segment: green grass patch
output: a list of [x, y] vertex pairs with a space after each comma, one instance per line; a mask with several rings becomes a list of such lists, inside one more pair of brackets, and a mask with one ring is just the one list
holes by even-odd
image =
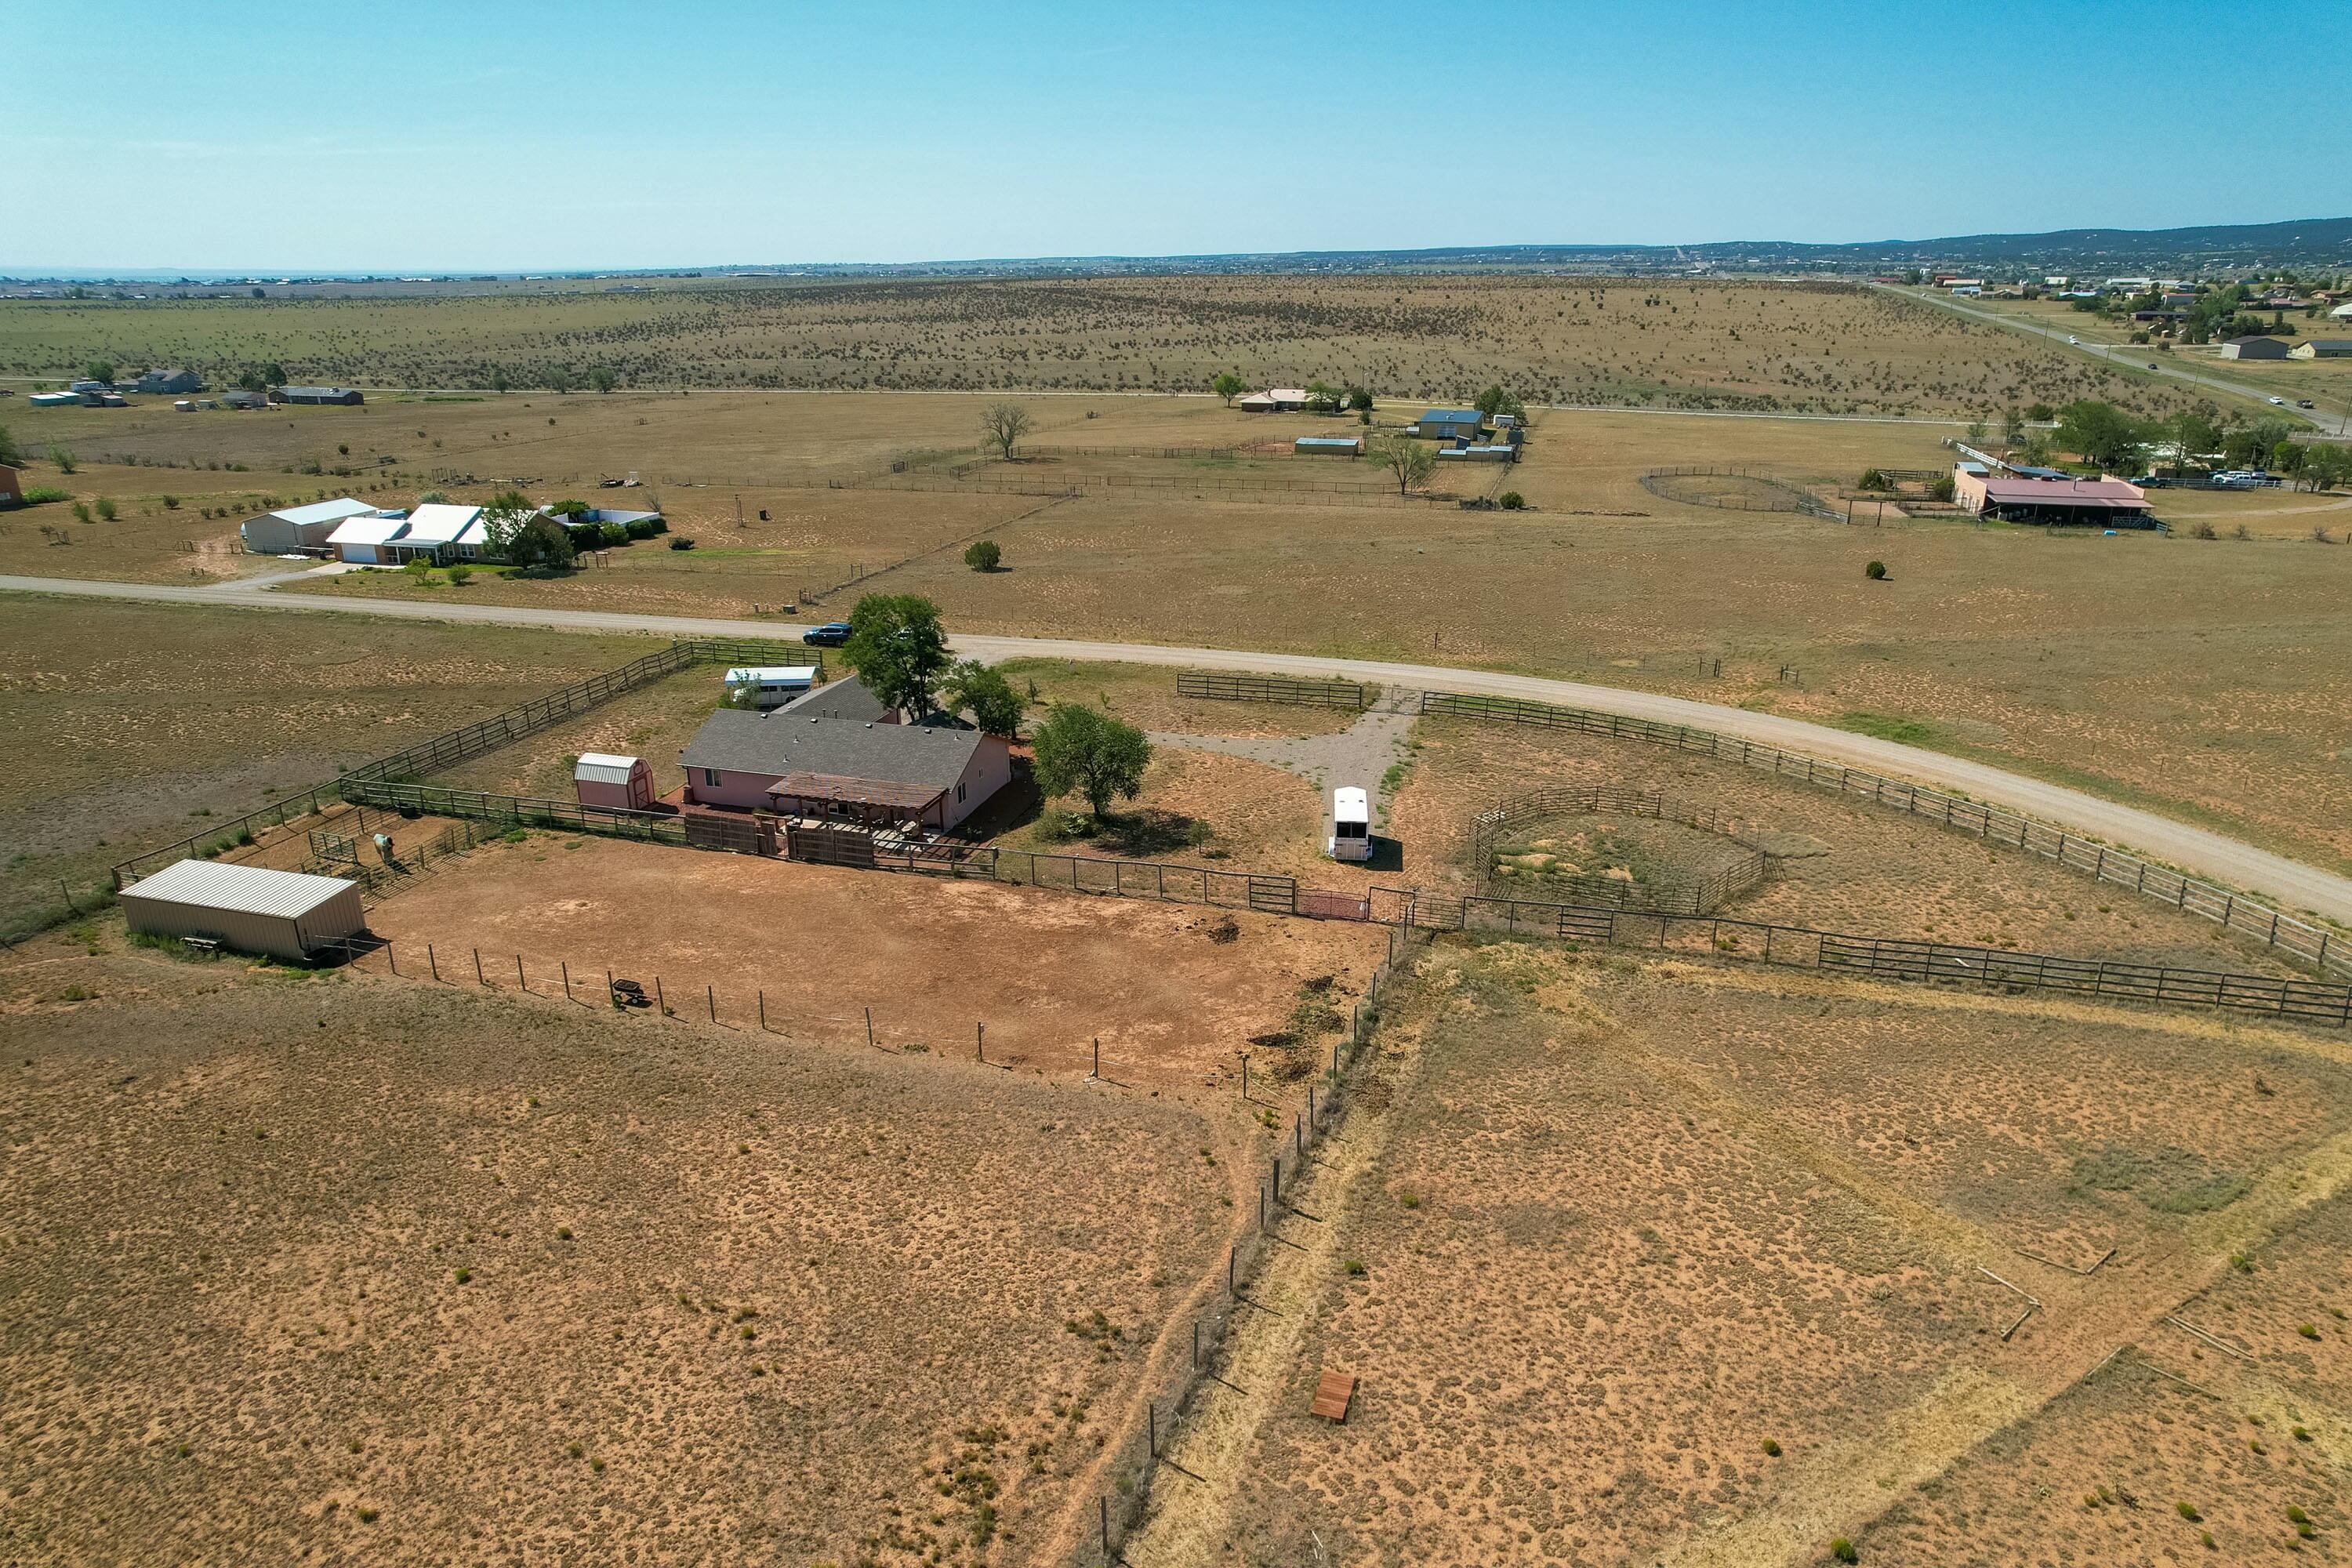
[[1936, 747], [1942, 743], [1942, 733], [1933, 725], [1922, 721], [1864, 711], [1850, 711], [1840, 716], [1835, 721], [1838, 728], [1903, 744], [1923, 747]]

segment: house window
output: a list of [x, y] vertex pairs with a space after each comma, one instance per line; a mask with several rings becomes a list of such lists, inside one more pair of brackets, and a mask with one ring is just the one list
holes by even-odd
[[721, 773], [718, 770], [707, 767], [701, 770], [705, 785], [710, 787], [719, 787], [721, 784]]
[[959, 783], [956, 787], [956, 798], [960, 804], [966, 799], [966, 787], [964, 784]]

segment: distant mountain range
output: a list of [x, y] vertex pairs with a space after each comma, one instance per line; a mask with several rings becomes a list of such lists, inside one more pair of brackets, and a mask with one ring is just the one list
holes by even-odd
[[2027, 274], [2194, 276], [2274, 268], [2352, 273], [2352, 217], [2149, 230], [2084, 229], [1832, 244], [1747, 240], [1684, 245], [1524, 245], [1147, 257], [1009, 258], [913, 263], [762, 263], [693, 268], [487, 273], [466, 270], [396, 279], [384, 274], [313, 273], [293, 278], [263, 269], [249, 275], [129, 269], [102, 277], [88, 272], [0, 278], [0, 284], [69, 283], [315, 285], [367, 281], [395, 292], [398, 283], [494, 285], [526, 279], [541, 282], [606, 279], [722, 280], [859, 277], [950, 278], [1211, 274], [1560, 272], [1603, 274], [1858, 274], [1929, 267], [2007, 277]]
[[2085, 229], [1832, 244], [1783, 241], [1731, 241], [1685, 245], [1516, 245], [1399, 250], [1348, 250], [1152, 257], [1030, 258], [897, 265], [844, 264], [790, 268], [802, 274], [964, 276], [1247, 273], [1486, 272], [1685, 273], [1694, 272], [1863, 274], [1917, 267], [2074, 274], [2162, 272], [2186, 275], [2270, 268], [2352, 271], [2352, 218], [2323, 218], [2244, 226], [2208, 226], [2159, 230]]

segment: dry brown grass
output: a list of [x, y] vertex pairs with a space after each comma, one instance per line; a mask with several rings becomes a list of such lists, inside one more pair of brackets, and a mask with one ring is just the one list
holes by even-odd
[[0, 721], [10, 734], [13, 763], [0, 789], [0, 838], [8, 857], [0, 914], [54, 901], [60, 877], [83, 894], [113, 860], [260, 806], [273, 795], [316, 784], [350, 765], [463, 723], [645, 652], [642, 640], [535, 632], [9, 595], [0, 619]]
[[611, 367], [633, 386], [1001, 389], [1199, 390], [1226, 369], [1265, 384], [1301, 384], [1317, 375], [1415, 396], [1465, 396], [1499, 379], [1547, 401], [1853, 412], [1975, 411], [2095, 395], [2156, 405], [2178, 395], [1995, 328], [1852, 284], [1535, 277], [1224, 277], [870, 282], [598, 296], [282, 302], [13, 302], [0, 309], [0, 362], [21, 376], [56, 373], [102, 353], [129, 363], [190, 363], [223, 381], [243, 366], [278, 360], [302, 377], [376, 387], [489, 386], [493, 369], [543, 384], [548, 365]]
[[[2202, 1551], [2172, 1504], [2191, 1500], [2244, 1552], [2288, 1534], [2284, 1501], [2336, 1518], [2345, 1492], [2330, 1464], [2341, 1405], [2326, 1372], [2343, 1337], [2332, 1317], [2315, 1344], [2286, 1327], [2342, 1294], [2341, 1250], [2326, 1229], [2352, 1118], [2352, 1066], [2333, 1038], [2086, 1008], [1762, 977], [1752, 971], [1444, 940], [1389, 1001], [1381, 1069], [1332, 1163], [1363, 1173], [1318, 1202], [1322, 1226], [1293, 1224], [1315, 1271], [1260, 1288], [1304, 1322], [1253, 1326], [1298, 1342], [1264, 1399], [1221, 1394], [1244, 1418], [1237, 1433], [1203, 1432], [1231, 1483], [1173, 1493], [1136, 1551], [1189, 1543], [1160, 1563], [1222, 1561], [1203, 1538], [1252, 1560], [1329, 1562], [1812, 1563], [1843, 1534], [1870, 1561], [1998, 1563], [2127, 1549]], [[2184, 1413], [2152, 1377], [2102, 1430], [2068, 1439], [2070, 1388], [2120, 1343], [2163, 1339], [2166, 1362], [2232, 1388], [2235, 1373], [2158, 1321], [2175, 1310], [2258, 1344], [2269, 1359], [2231, 1394], [2272, 1425]], [[2239, 1249], [2280, 1303], [2258, 1318], [2191, 1298]], [[1362, 1378], [1345, 1427], [1310, 1418], [1307, 1397], [1324, 1366]], [[2137, 1513], [2081, 1506], [2100, 1483], [2129, 1486]], [[1986, 1267], [2041, 1299], [2043, 1308], [2004, 1340], [2022, 1304]], [[2285, 1405], [2318, 1436], [2298, 1458]], [[2111, 1245], [2117, 1255], [2086, 1278], [2025, 1254], [2085, 1268]], [[2046, 1427], [2054, 1451], [2012, 1457]], [[2267, 1459], [2245, 1443], [2275, 1433]]]
[[[928, 1563], [1055, 1560], [1129, 1400], [1179, 1359], [1193, 1286], [1219, 1264], [1228, 1225], [1223, 1122], [1170, 1098], [1055, 1083], [953, 1061], [800, 1046], [415, 982], [251, 971], [113, 950], [98, 958], [53, 942], [17, 951], [0, 979], [6, 1313], [0, 1315], [0, 1426], [12, 1462], [4, 1533], [11, 1557], [62, 1564], [319, 1558], [420, 1564], [478, 1556], [490, 1541], [596, 1559]], [[1069, 1331], [1100, 1310], [1117, 1340]]]

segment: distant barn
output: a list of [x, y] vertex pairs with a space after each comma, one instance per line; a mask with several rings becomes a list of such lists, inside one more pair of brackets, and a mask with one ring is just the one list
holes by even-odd
[[356, 389], [327, 386], [299, 386], [289, 385], [276, 389], [270, 395], [272, 401], [290, 405], [357, 405], [364, 403], [362, 394]]

